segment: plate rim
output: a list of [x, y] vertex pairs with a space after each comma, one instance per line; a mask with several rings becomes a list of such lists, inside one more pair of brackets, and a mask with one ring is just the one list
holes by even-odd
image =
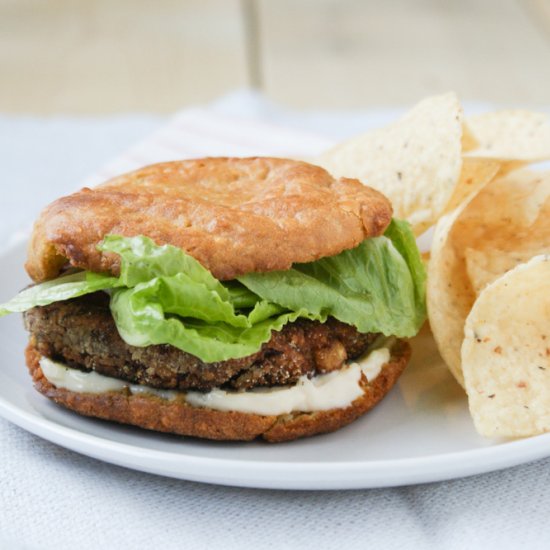
[[[296, 462], [266, 461], [205, 457], [171, 453], [163, 450], [149, 449], [126, 443], [108, 440], [98, 435], [86, 433], [24, 410], [0, 395], [0, 416], [35, 435], [80, 454], [130, 469], [185, 480], [230, 486], [267, 489], [314, 490], [362, 489], [403, 486], [449, 480], [495, 471], [540, 459], [550, 455], [550, 433], [490, 445], [482, 448], [423, 456], [385, 460], [313, 462], [303, 461]], [[145, 458], [152, 459], [152, 463], [139, 462]], [[331, 478], [319, 476], [327, 473]]]

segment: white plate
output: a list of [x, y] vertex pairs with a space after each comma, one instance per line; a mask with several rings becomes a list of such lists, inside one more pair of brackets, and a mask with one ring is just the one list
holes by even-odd
[[[351, 425], [335, 433], [283, 444], [210, 442], [159, 434], [82, 417], [58, 407], [34, 390], [24, 364], [23, 355], [26, 339], [19, 314], [0, 319], [0, 414], [17, 425], [41, 437], [83, 454], [129, 468], [183, 479], [238, 486], [287, 489], [334, 489], [379, 487], [412, 484], [448, 479], [490, 471], [522, 463], [550, 455], [550, 434], [511, 442], [492, 442], [479, 437], [474, 430], [463, 393], [442, 365], [428, 333], [416, 340], [413, 360], [395, 388], [377, 408]], [[25, 255], [24, 246], [17, 246], [1, 257], [0, 287], [2, 300], [9, 298], [28, 283], [22, 268]]]

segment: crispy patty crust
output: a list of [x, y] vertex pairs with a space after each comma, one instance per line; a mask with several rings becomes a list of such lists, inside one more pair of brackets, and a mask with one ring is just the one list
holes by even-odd
[[110, 311], [108, 294], [98, 293], [30, 310], [24, 314], [26, 328], [31, 334], [31, 341], [36, 350], [46, 356], [85, 371], [94, 370], [101, 374], [156, 388], [207, 391], [219, 387], [244, 390], [256, 387], [294, 384], [303, 375], [313, 376], [339, 369], [349, 360], [362, 355], [376, 338], [377, 334], [361, 334], [353, 327], [332, 319], [323, 324], [315, 321], [301, 320], [288, 324], [279, 332], [273, 332], [271, 340], [262, 346], [261, 350], [247, 357], [214, 363], [204, 363], [198, 358], [169, 345], [137, 347], [126, 344], [119, 335]]

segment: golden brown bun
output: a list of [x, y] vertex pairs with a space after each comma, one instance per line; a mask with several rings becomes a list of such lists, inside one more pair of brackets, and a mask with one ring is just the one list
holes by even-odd
[[391, 205], [384, 196], [356, 180], [332, 178], [324, 169], [303, 162], [270, 158], [209, 158], [156, 164], [116, 178], [94, 189], [85, 189], [57, 200], [44, 210], [35, 225], [29, 247], [27, 270], [35, 282], [55, 278], [67, 261], [73, 266], [97, 272], [108, 271], [119, 274], [119, 255], [100, 253], [96, 247], [108, 233], [126, 236], [146, 235], [160, 245], [171, 244], [185, 250], [211, 271], [218, 279], [227, 280], [246, 273], [289, 269], [294, 262], [308, 262], [352, 248], [366, 238], [381, 235], [392, 217]]
[[321, 433], [332, 432], [350, 423], [373, 407], [384, 397], [394, 384], [405, 367], [410, 357], [410, 346], [404, 341], [397, 340], [392, 349], [390, 362], [384, 365], [381, 372], [371, 384], [363, 377], [361, 383], [365, 393], [346, 408], [308, 413], [295, 413], [277, 416], [264, 416], [255, 414], [235, 412], [225, 412], [190, 406], [181, 400], [169, 401], [150, 395], [134, 395], [121, 391], [101, 394], [79, 393], [54, 387], [44, 376], [39, 364], [40, 355], [30, 344], [26, 351], [27, 364], [37, 390], [57, 403], [80, 414], [132, 425], [156, 431], [216, 440], [250, 440], [260, 437], [271, 442], [282, 442]]

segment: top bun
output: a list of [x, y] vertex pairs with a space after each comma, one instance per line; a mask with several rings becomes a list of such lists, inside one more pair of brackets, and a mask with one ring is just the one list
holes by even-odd
[[304, 162], [272, 158], [206, 158], [157, 164], [117, 177], [93, 189], [86, 188], [55, 201], [44, 210], [34, 226], [26, 268], [32, 279], [38, 282], [53, 278], [67, 265], [97, 272], [111, 272], [118, 276], [119, 256], [98, 251], [97, 246], [107, 234], [127, 236], [145, 235], [160, 245], [169, 244], [182, 248], [212, 272], [219, 280], [228, 280], [247, 273], [289, 269], [293, 263], [313, 261], [355, 247], [364, 239], [382, 234], [391, 220], [392, 212], [390, 203], [382, 194], [351, 179], [335, 179], [322, 168]]

